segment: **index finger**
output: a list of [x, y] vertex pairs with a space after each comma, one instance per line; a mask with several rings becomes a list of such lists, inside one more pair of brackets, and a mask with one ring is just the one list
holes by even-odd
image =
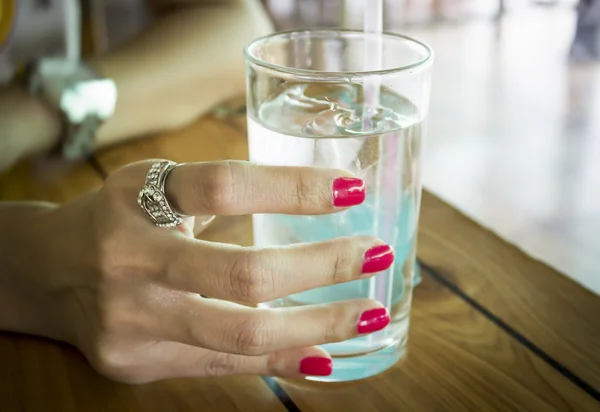
[[365, 185], [362, 180], [351, 176], [341, 170], [306, 167], [294, 167], [262, 166], [242, 161], [213, 162], [182, 164], [171, 171], [166, 182], [166, 194], [170, 203], [177, 211], [189, 215], [241, 215], [255, 213], [309, 214], [325, 214], [362, 203], [365, 198]]

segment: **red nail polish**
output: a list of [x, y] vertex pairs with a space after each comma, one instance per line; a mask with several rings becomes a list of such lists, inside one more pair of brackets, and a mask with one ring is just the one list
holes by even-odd
[[394, 253], [392, 248], [388, 245], [379, 245], [369, 249], [365, 252], [363, 260], [362, 273], [365, 274], [369, 274], [379, 272], [388, 269], [392, 264], [394, 260]]
[[357, 178], [345, 177], [334, 179], [333, 184], [333, 203], [335, 207], [348, 207], [361, 204], [365, 200], [366, 192], [365, 185], [363, 180]]
[[319, 357], [308, 357], [301, 360], [299, 369], [300, 373], [305, 375], [320, 376], [327, 376], [331, 374], [333, 367], [331, 358]]
[[387, 326], [390, 322], [390, 317], [388, 312], [386, 308], [378, 308], [363, 312], [358, 321], [357, 330], [359, 334], [364, 334], [373, 332], [381, 330]]

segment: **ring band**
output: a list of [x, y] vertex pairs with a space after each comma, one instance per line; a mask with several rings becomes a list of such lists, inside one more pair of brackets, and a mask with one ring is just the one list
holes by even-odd
[[165, 183], [169, 174], [178, 164], [171, 161], [161, 161], [153, 164], [146, 176], [145, 184], [142, 187], [138, 196], [138, 203], [144, 211], [158, 227], [175, 227], [182, 223], [185, 216], [174, 211], [167, 200], [165, 192]]

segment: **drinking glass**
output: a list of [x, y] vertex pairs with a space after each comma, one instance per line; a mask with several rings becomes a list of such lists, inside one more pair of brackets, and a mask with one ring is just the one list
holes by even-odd
[[[360, 31], [317, 29], [278, 33], [255, 40], [245, 50], [247, 74], [247, 112], [250, 161], [265, 165], [328, 167], [342, 169], [366, 181], [367, 195], [363, 204], [333, 215], [308, 216], [259, 214], [253, 216], [254, 240], [257, 246], [279, 245], [319, 241], [341, 236], [364, 235], [377, 236], [395, 249], [395, 262], [388, 270], [368, 279], [314, 289], [262, 304], [271, 308], [299, 306], [359, 298], [372, 298], [381, 302], [390, 311], [391, 323], [387, 328], [374, 334], [323, 346], [333, 357], [333, 372], [331, 376], [307, 378], [322, 381], [346, 381], [364, 378], [377, 374], [392, 366], [405, 354], [415, 265], [415, 250], [421, 187], [420, 163], [426, 116], [429, 104], [430, 76], [433, 54], [428, 46], [416, 40], [397, 34], [374, 35]], [[370, 70], [373, 45], [381, 48], [381, 65], [378, 70]], [[302, 268], [298, 268], [298, 276], [302, 276]]]

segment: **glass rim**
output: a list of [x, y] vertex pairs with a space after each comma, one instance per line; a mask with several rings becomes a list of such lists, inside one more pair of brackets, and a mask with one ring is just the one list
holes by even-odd
[[304, 75], [316, 77], [334, 77], [351, 75], [364, 76], [368, 76], [377, 75], [382, 76], [401, 72], [423, 66], [432, 61], [434, 54], [433, 50], [429, 45], [414, 38], [398, 33], [382, 32], [382, 37], [401, 39], [420, 46], [427, 54], [422, 58], [413, 63], [387, 69], [352, 71], [323, 71], [307, 69], [300, 69], [267, 62], [257, 57], [250, 52], [250, 48], [259, 43], [269, 39], [284, 35], [295, 34], [308, 33], [329, 32], [365, 35], [365, 31], [354, 29], [324, 28], [312, 28], [310, 29], [295, 29], [277, 32], [259, 37], [250, 42], [244, 49], [244, 53], [246, 60], [257, 65], [280, 72], [296, 75]]

